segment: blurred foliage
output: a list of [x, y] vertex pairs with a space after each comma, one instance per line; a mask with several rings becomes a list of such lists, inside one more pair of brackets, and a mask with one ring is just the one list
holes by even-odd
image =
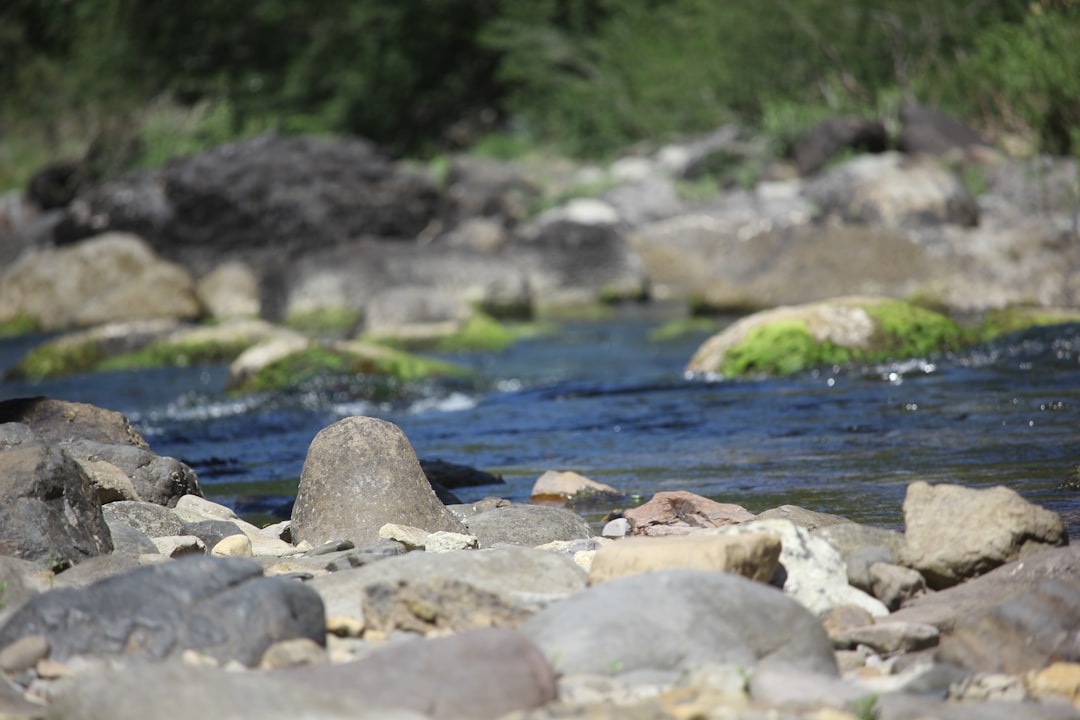
[[141, 142], [139, 159], [122, 152], [110, 166], [151, 164], [253, 132], [351, 133], [368, 137], [395, 153], [427, 155], [481, 143], [487, 153], [502, 157], [527, 152], [529, 145], [555, 144], [562, 151], [584, 156], [608, 156], [629, 144], [706, 131], [732, 120], [787, 137], [832, 113], [853, 112], [888, 117], [907, 93], [987, 127], [1032, 134], [1046, 152], [1070, 152], [1080, 119], [1080, 4], [1075, 0], [763, 0], [752, 4], [707, 0], [422, 0], [187, 0], [178, 4], [131, 0], [5, 0], [0, 10], [0, 188], [15, 182], [26, 164], [84, 152], [95, 138], [127, 135]]

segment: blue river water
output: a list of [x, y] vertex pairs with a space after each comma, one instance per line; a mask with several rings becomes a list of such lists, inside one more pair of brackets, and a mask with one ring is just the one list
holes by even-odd
[[[505, 484], [456, 490], [465, 502], [493, 495], [526, 502], [535, 479], [546, 470], [573, 470], [642, 499], [659, 490], [686, 490], [742, 505], [754, 513], [786, 503], [841, 514], [861, 522], [902, 530], [902, 505], [907, 484], [918, 479], [977, 487], [1004, 485], [1061, 515], [1075, 541], [1080, 533], [1080, 324], [1030, 330], [954, 356], [918, 359], [870, 367], [830, 368], [783, 379], [732, 381], [686, 377], [683, 368], [705, 333], [662, 342], [648, 339], [659, 319], [634, 313], [606, 322], [562, 324], [554, 335], [527, 340], [499, 352], [447, 356], [477, 371], [472, 378], [404, 386], [393, 400], [371, 400], [370, 385], [361, 380], [311, 386], [287, 393], [231, 396], [224, 392], [227, 367], [211, 366], [91, 374], [36, 383], [0, 382], [0, 398], [40, 395], [94, 404], [127, 414], [156, 452], [181, 459], [196, 469], [206, 495], [252, 517], [287, 516], [310, 441], [321, 428], [347, 415], [369, 415], [391, 420], [403, 429], [421, 458], [464, 464], [503, 476]], [[0, 340], [0, 369], [16, 361], [37, 338]]]

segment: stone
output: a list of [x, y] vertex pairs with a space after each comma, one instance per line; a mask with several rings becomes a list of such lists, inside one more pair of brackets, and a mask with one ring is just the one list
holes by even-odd
[[272, 670], [309, 665], [319, 665], [328, 662], [326, 647], [308, 638], [298, 638], [276, 642], [265, 650], [259, 664], [259, 669]]
[[325, 617], [322, 603], [316, 592], [294, 580], [262, 577], [261, 567], [247, 559], [194, 556], [144, 567], [79, 588], [62, 587], [35, 596], [14, 613], [0, 629], [0, 648], [26, 635], [39, 634], [46, 637], [51, 647], [50, 658], [61, 662], [77, 655], [112, 657], [128, 655], [150, 659], [164, 659], [188, 649], [197, 650], [221, 662], [233, 660], [252, 667], [270, 645], [277, 641], [305, 637], [323, 644], [325, 637]]
[[694, 535], [659, 537], [630, 537], [601, 546], [592, 560], [589, 575], [590, 585], [640, 573], [680, 568], [734, 573], [767, 584], [777, 570], [781, 549], [780, 537], [763, 532], [737, 536]]
[[130, 478], [119, 468], [113, 464], [103, 460], [99, 461], [81, 460], [77, 457], [75, 459], [81, 466], [94, 487], [99, 501], [102, 505], [118, 501], [130, 501], [137, 500], [139, 496]]
[[606, 538], [610, 538], [614, 539], [623, 538], [630, 534], [631, 530], [629, 521], [624, 517], [620, 517], [607, 522], [602, 529], [601, 535]]
[[817, 616], [822, 617], [834, 608], [843, 605], [854, 605], [864, 609], [875, 617], [884, 617], [889, 612], [881, 602], [848, 584], [846, 567], [839, 555], [826, 541], [814, 536], [808, 531], [786, 520], [756, 520], [738, 525], [709, 531], [718, 534], [771, 533], [781, 537], [780, 569], [773, 582], [781, 586], [785, 593], [797, 600]]
[[106, 518], [114, 546], [114, 554], [128, 555], [137, 557], [141, 555], [157, 553], [158, 549], [146, 533], [123, 522], [117, 521], [110, 521]]
[[177, 536], [186, 534], [184, 523], [172, 512], [167, 508], [151, 502], [135, 501], [120, 501], [104, 505], [102, 511], [107, 523], [122, 523], [142, 532], [151, 539], [166, 536]]
[[1068, 580], [1042, 579], [1025, 591], [1004, 599], [994, 607], [966, 613], [940, 641], [939, 658], [978, 672], [1018, 674], [1042, 668], [1056, 661], [1080, 662], [1080, 578]]
[[175, 506], [179, 497], [188, 494], [201, 495], [202, 491], [196, 474], [188, 465], [173, 458], [157, 455], [149, 450], [126, 444], [106, 444], [86, 439], [76, 439], [60, 444], [68, 454], [80, 461], [93, 461], [104, 460], [119, 468], [130, 480], [136, 491], [137, 499], [165, 506]]
[[450, 583], [459, 583], [470, 586], [476, 593], [497, 597], [501, 603], [529, 611], [534, 611], [579, 592], [586, 587], [586, 574], [566, 557], [531, 548], [504, 546], [496, 549], [455, 551], [443, 553], [411, 553], [386, 558], [361, 566], [314, 577], [306, 584], [318, 592], [323, 599], [328, 615], [363, 620], [360, 604], [365, 588], [378, 584], [393, 587], [399, 584], [411, 584], [418, 587], [441, 580], [445, 588]]
[[202, 307], [214, 318], [221, 319], [244, 317], [258, 317], [260, 310], [259, 280], [252, 268], [243, 262], [233, 260], [221, 263], [199, 278], [195, 287], [196, 294]]
[[415, 285], [399, 285], [376, 293], [367, 303], [364, 310], [364, 332], [370, 336], [408, 341], [425, 341], [453, 335], [461, 331], [467, 321], [475, 315], [475, 310], [461, 297], [441, 288]]
[[789, 152], [801, 176], [811, 175], [821, 169], [833, 158], [844, 151], [867, 152], [876, 153], [883, 152], [887, 146], [887, 134], [884, 126], [880, 121], [853, 116], [836, 116], [827, 119], [807, 130], [794, 140]]
[[468, 534], [475, 536], [483, 549], [501, 543], [533, 547], [557, 540], [586, 539], [593, 534], [587, 522], [575, 513], [559, 508], [531, 505], [514, 504], [492, 509], [473, 516], [467, 520]]
[[827, 707], [842, 709], [854, 706], [873, 697], [872, 691], [832, 675], [787, 667], [763, 667], [751, 673], [748, 685], [749, 694], [754, 701], [772, 707], [781, 707], [789, 711], [797, 709], [807, 710]]
[[12, 556], [48, 565], [51, 569], [62, 569], [94, 556], [110, 553], [113, 549], [112, 539], [94, 488], [80, 466], [59, 448], [32, 438], [14, 445], [0, 443], [0, 510], [0, 555]]
[[450, 552], [458, 550], [475, 549], [479, 547], [479, 540], [474, 536], [443, 531], [428, 534], [424, 548], [428, 553], [437, 553]]
[[630, 523], [632, 534], [641, 535], [661, 535], [686, 534], [693, 528], [712, 528], [744, 522], [753, 519], [753, 515], [740, 506], [727, 503], [720, 503], [686, 491], [658, 492], [645, 504], [625, 511], [623, 515]]
[[48, 656], [50, 649], [48, 639], [42, 635], [27, 635], [16, 640], [7, 645], [0, 648], [0, 671], [9, 675], [15, 675], [33, 667], [39, 660]]
[[533, 639], [561, 674], [597, 673], [610, 674], [615, 666], [621, 673], [643, 670], [683, 671], [706, 663], [734, 663], [750, 668], [773, 662], [835, 676], [837, 672], [831, 643], [816, 618], [798, 603], [769, 586], [732, 574], [698, 570], [668, 570], [620, 578], [594, 586], [544, 609], [520, 626], [520, 630]]
[[951, 586], [1004, 564], [1068, 542], [1063, 522], [1057, 514], [1028, 502], [1013, 490], [1002, 486], [980, 489], [948, 484], [932, 485], [922, 481], [909, 484], [904, 503], [905, 543], [900, 556], [901, 564], [914, 568], [924, 576], [929, 587], [939, 589]]
[[200, 538], [190, 535], [179, 535], [175, 536], [162, 536], [151, 538], [159, 554], [167, 558], [173, 559], [189, 555], [204, 555], [207, 551], [206, 545]]
[[848, 632], [874, 623], [874, 617], [866, 610], [860, 607], [852, 605], [840, 605], [829, 611], [822, 619], [822, 624], [824, 628], [836, 647], [840, 648], [847, 647], [846, 637]]
[[847, 522], [812, 528], [813, 535], [824, 539], [839, 553], [846, 564], [849, 582], [860, 589], [870, 592], [871, 586], [869, 567], [876, 562], [894, 563], [904, 542], [903, 534], [897, 531], [853, 522]]
[[860, 155], [809, 180], [805, 187], [806, 197], [817, 204], [822, 215], [837, 217], [845, 222], [864, 223], [894, 228], [912, 228], [948, 224], [970, 227], [978, 225], [979, 209], [977, 203], [959, 176], [947, 167], [933, 160], [906, 157], [894, 151], [873, 155]]
[[438, 459], [420, 459], [420, 465], [429, 481], [450, 489], [506, 484], [504, 479], [500, 476], [465, 465], [453, 463]]
[[39, 437], [46, 441], [58, 443], [69, 441], [76, 438], [107, 444], [125, 444], [148, 450], [149, 446], [146, 441], [134, 428], [124, 414], [85, 403], [77, 403], [38, 396], [0, 401], [0, 423], [16, 422], [25, 424]]
[[575, 472], [546, 471], [536, 480], [530, 493], [531, 501], [537, 502], [566, 501], [580, 494], [602, 494], [620, 498], [623, 494], [611, 486], [590, 479]]
[[160, 318], [194, 319], [201, 311], [195, 297], [193, 279], [184, 268], [158, 257], [140, 237], [126, 233], [107, 233], [69, 247], [43, 249], [23, 254], [0, 275], [0, 309], [34, 318], [41, 329], [53, 331], [115, 322]]
[[831, 636], [837, 648], [854, 648], [860, 645], [867, 646], [879, 655], [886, 656], [917, 651], [936, 646], [940, 635], [938, 629], [932, 625], [913, 623], [884, 621], [852, 628]]
[[755, 519], [760, 520], [778, 519], [787, 520], [810, 531], [814, 531], [838, 525], [853, 524], [849, 519], [834, 514], [818, 512], [790, 504], [786, 504], [777, 507], [768, 509], [757, 515]]
[[888, 563], [875, 563], [869, 567], [870, 585], [869, 590], [873, 596], [877, 598], [891, 611], [897, 610], [907, 602], [927, 591], [926, 582], [922, 575], [917, 571]]
[[379, 528], [389, 522], [415, 526], [431, 532], [439, 530], [464, 533], [465, 529], [437, 498], [421, 468], [410, 442], [396, 425], [376, 418], [350, 417], [339, 421], [321, 430], [311, 443], [302, 469], [298, 492], [292, 515], [293, 542], [307, 541], [316, 544], [332, 539], [347, 538], [358, 545], [377, 540]]
[[1061, 696], [1068, 699], [1076, 708], [1080, 710], [1080, 663], [1072, 662], [1055, 662], [1046, 667], [1025, 677], [1025, 685], [1032, 694], [1038, 696]]
[[511, 600], [494, 593], [482, 590], [467, 582], [445, 577], [434, 577], [373, 583], [362, 588], [360, 603], [366, 629], [388, 632], [395, 630], [419, 633], [425, 635], [455, 633], [471, 629], [490, 627], [514, 628], [533, 613]]
[[234, 557], [254, 557], [251, 540], [246, 535], [240, 534], [235, 534], [222, 539], [210, 548], [210, 554], [215, 556]]
[[935, 107], [922, 105], [910, 99], [906, 99], [901, 105], [899, 112], [900, 128], [899, 149], [906, 153], [913, 154], [921, 153], [938, 156], [958, 154], [960, 159], [981, 151], [985, 153], [994, 152], [993, 146], [977, 132]]
[[428, 531], [419, 528], [393, 523], [388, 523], [379, 528], [378, 535], [380, 539], [394, 540], [403, 544], [409, 550], [424, 549], [430, 534]]
[[[184, 534], [193, 535], [200, 538], [208, 548], [212, 548], [226, 538], [244, 535], [235, 521], [223, 520], [203, 520], [191, 522], [183, 522], [181, 526]], [[249, 540], [248, 548], [252, 547]]]

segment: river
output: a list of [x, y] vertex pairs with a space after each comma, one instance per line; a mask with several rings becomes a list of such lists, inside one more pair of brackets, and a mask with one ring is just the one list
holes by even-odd
[[[682, 367], [706, 335], [699, 334], [661, 343], [648, 339], [659, 320], [646, 312], [630, 312], [606, 322], [564, 323], [554, 335], [523, 341], [501, 352], [447, 356], [476, 370], [474, 378], [406, 386], [395, 399], [374, 401], [365, 381], [317, 385], [286, 393], [232, 397], [223, 392], [227, 368], [212, 366], [92, 374], [37, 383], [0, 382], [0, 398], [40, 395], [94, 404], [125, 413], [158, 453], [187, 461], [199, 475], [205, 494], [256, 520], [287, 516], [309, 443], [321, 428], [348, 415], [373, 415], [393, 421], [405, 431], [420, 457], [464, 464], [502, 475], [506, 484], [457, 490], [465, 502], [492, 494], [525, 502], [535, 479], [546, 470], [573, 470], [645, 500], [658, 490], [686, 490], [742, 505], [754, 513], [786, 503], [841, 514], [861, 522], [902, 530], [905, 486], [917, 479], [979, 487], [1003, 485], [1062, 515], [1074, 541], [1080, 534], [1080, 358], [1080, 324], [1032, 330], [954, 356], [906, 361], [871, 367], [833, 368], [783, 379], [730, 381], [687, 378]], [[38, 337], [0, 340], [0, 368], [15, 362]]]

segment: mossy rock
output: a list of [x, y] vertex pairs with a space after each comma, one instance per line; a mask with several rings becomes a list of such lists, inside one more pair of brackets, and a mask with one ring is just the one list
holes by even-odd
[[1021, 331], [1034, 327], [1043, 327], [1080, 322], [1080, 309], [1029, 307], [1011, 307], [987, 312], [973, 332], [980, 339], [986, 341], [1012, 333]]
[[[539, 323], [503, 323], [486, 314], [476, 313], [462, 324], [454, 324], [453, 328], [445, 327], [430, 327], [431, 332], [410, 335], [378, 334], [364, 334], [363, 339], [368, 342], [389, 347], [414, 351], [455, 352], [496, 351], [501, 350], [522, 339], [536, 336], [551, 332], [551, 326]], [[438, 326], [448, 326], [446, 322]]]
[[288, 327], [307, 334], [319, 336], [342, 337], [347, 336], [358, 324], [362, 316], [362, 312], [358, 310], [349, 308], [322, 308], [308, 311], [290, 314], [285, 320], [284, 324]]
[[230, 390], [239, 393], [284, 390], [301, 386], [321, 377], [362, 375], [406, 382], [436, 377], [463, 375], [466, 371], [457, 365], [362, 341], [337, 343], [312, 342], [305, 347], [270, 362], [251, 373], [230, 382]]
[[669, 321], [649, 331], [648, 340], [652, 342], [666, 342], [680, 339], [691, 335], [718, 332], [722, 325], [720, 321], [712, 318], [692, 316]]
[[5, 321], [0, 322], [0, 338], [16, 337], [17, 336], [30, 334], [41, 330], [40, 324], [36, 318], [23, 312], [20, 312], [13, 317]]
[[777, 308], [753, 314], [738, 321], [705, 342], [690, 360], [686, 370], [691, 372], [718, 373], [726, 377], [786, 375], [817, 367], [855, 362], [875, 362], [914, 357], [926, 357], [958, 349], [971, 342], [971, 335], [948, 317], [899, 300], [875, 297], [845, 297], [805, 305]]

